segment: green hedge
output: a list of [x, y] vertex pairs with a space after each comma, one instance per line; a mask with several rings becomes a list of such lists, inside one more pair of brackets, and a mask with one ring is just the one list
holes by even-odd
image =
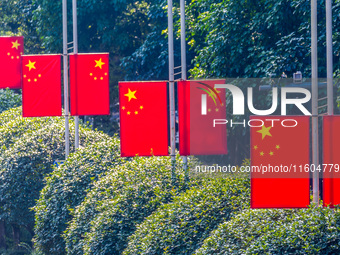
[[65, 235], [67, 254], [120, 254], [124, 249], [127, 243], [127, 238], [135, 231], [136, 225], [140, 223], [163, 203], [167, 203], [171, 201], [173, 196], [179, 194], [184, 188], [184, 176], [183, 171], [179, 164], [176, 170], [177, 180], [176, 185], [173, 185], [171, 174], [171, 161], [169, 157], [152, 157], [148, 158], [137, 158], [132, 161], [117, 167], [94, 184], [94, 187], [87, 196], [83, 203], [75, 210], [73, 219], [70, 223]]
[[228, 222], [221, 224], [217, 230], [213, 232], [211, 236], [205, 240], [204, 244], [196, 253], [197, 255], [216, 254], [310, 254], [340, 254], [340, 211], [337, 209], [334, 211], [328, 208], [309, 208], [311, 209], [289, 210], [247, 210]]
[[8, 122], [20, 117], [22, 113], [22, 108], [20, 107], [16, 107], [18, 108], [13, 108], [3, 112], [0, 115], [0, 125], [3, 125]]
[[[55, 160], [64, 158], [64, 122], [62, 118], [55, 118], [50, 124], [41, 129], [27, 133], [22, 136], [10, 147], [0, 155], [0, 219], [7, 222], [23, 226], [28, 229], [32, 229], [34, 222], [33, 212], [29, 208], [35, 205], [36, 199], [38, 199], [40, 190], [43, 188], [44, 178], [48, 173], [52, 171], [52, 164]], [[82, 130], [80, 140], [83, 145], [96, 141], [97, 134], [89, 130]], [[74, 140], [72, 136], [71, 144]]]
[[175, 198], [173, 202], [162, 206], [153, 214], [144, 220], [144, 222], [138, 226], [136, 231], [130, 238], [128, 246], [123, 254], [189, 254], [196, 250], [216, 227], [222, 222], [228, 219], [242, 210], [249, 207], [249, 188], [250, 184], [249, 179], [230, 179], [218, 178], [216, 179], [208, 179], [200, 185]]
[[71, 154], [65, 163], [53, 171], [50, 176], [46, 179], [46, 184], [40, 194], [40, 197], [34, 209], [35, 213], [35, 247], [46, 254], [61, 254], [65, 253], [65, 244], [62, 235], [66, 228], [66, 223], [72, 218], [69, 212], [82, 202], [88, 190], [91, 189], [93, 184], [100, 174], [105, 172], [124, 161], [120, 158], [119, 141], [116, 137], [112, 138], [108, 136], [98, 132], [98, 136], [99, 142], [91, 144], [73, 154]]
[[0, 113], [8, 110], [12, 108], [20, 106], [22, 101], [21, 98], [21, 94], [17, 94], [12, 91], [13, 90], [7, 89], [0, 89]]

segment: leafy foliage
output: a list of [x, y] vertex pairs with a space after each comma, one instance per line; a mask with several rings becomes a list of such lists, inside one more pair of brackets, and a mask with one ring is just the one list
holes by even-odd
[[189, 254], [199, 247], [212, 230], [220, 223], [228, 219], [243, 209], [249, 207], [248, 199], [249, 193], [249, 180], [245, 179], [227, 179], [220, 178], [209, 180], [205, 178], [205, 182], [189, 190], [185, 193], [174, 198], [174, 201], [161, 207], [154, 213], [143, 221], [144, 222], [138, 226], [136, 231], [131, 237], [127, 248], [123, 254]]
[[135, 230], [137, 224], [141, 222], [154, 211], [163, 203], [167, 203], [185, 187], [183, 171], [177, 168], [176, 173], [178, 182], [174, 187], [171, 175], [171, 161], [169, 157], [154, 157], [150, 158], [138, 158], [133, 161], [127, 163], [116, 167], [110, 172], [100, 178], [94, 185], [93, 189], [89, 192], [84, 201], [74, 212], [74, 216], [67, 229], [65, 235], [67, 254], [120, 254], [124, 249], [127, 243], [127, 237], [131, 235]]
[[[62, 118], [51, 118], [49, 125], [35, 131], [23, 134], [21, 138], [16, 140], [15, 143], [0, 155], [0, 163], [1, 167], [0, 174], [0, 203], [1, 207], [0, 216], [1, 220], [23, 226], [32, 231], [34, 221], [33, 212], [28, 209], [35, 205], [35, 200], [39, 197], [39, 193], [44, 184], [44, 178], [48, 173], [52, 171], [52, 165], [53, 161], [64, 157], [64, 123]], [[85, 145], [96, 141], [97, 137], [95, 132], [81, 128], [80, 136], [81, 144]]]
[[21, 95], [19, 94], [14, 93], [12, 90], [6, 89], [4, 90], [0, 90], [0, 113], [1, 113], [10, 109], [10, 108], [14, 108], [20, 106], [21, 104]]
[[228, 222], [221, 224], [217, 230], [213, 232], [211, 236], [205, 240], [204, 245], [194, 254], [299, 254], [338, 254], [340, 251], [339, 247], [340, 237], [340, 213], [337, 209], [334, 211], [328, 208], [312, 208], [305, 210], [248, 210], [240, 214]]
[[46, 185], [40, 193], [40, 197], [34, 208], [35, 214], [35, 245], [38, 250], [48, 254], [61, 254], [65, 252], [65, 244], [62, 235], [66, 228], [66, 223], [72, 219], [71, 212], [75, 207], [83, 201], [88, 190], [92, 189], [95, 182], [102, 173], [106, 173], [110, 169], [124, 162], [124, 160], [120, 159], [119, 141], [116, 137], [112, 138], [98, 132], [97, 137], [98, 142], [90, 144], [86, 147], [79, 150], [75, 153], [70, 155], [64, 164], [55, 169], [46, 179]]

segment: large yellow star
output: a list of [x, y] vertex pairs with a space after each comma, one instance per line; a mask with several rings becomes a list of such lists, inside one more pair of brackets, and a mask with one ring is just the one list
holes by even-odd
[[123, 95], [128, 97], [128, 99], [129, 103], [131, 99], [137, 99], [135, 95], [135, 93], [138, 91], [134, 90], [136, 91], [130, 91], [132, 90], [128, 89], [128, 93]]
[[18, 48], [21, 44], [18, 43], [18, 40], [14, 41], [16, 42], [12, 42], [12, 48], [16, 48], [18, 51]]
[[272, 136], [269, 131], [271, 128], [271, 126], [267, 127], [266, 127], [263, 125], [261, 130], [258, 130], [257, 132], [262, 134], [262, 140], [267, 136], [273, 137]]
[[101, 57], [99, 60], [95, 60], [96, 63], [95, 67], [100, 67], [98, 68], [102, 69], [102, 65], [106, 64], [103, 62], [102, 61]]
[[30, 69], [28, 70], [31, 71], [31, 69], [36, 69], [36, 67], [34, 66], [36, 62], [31, 62], [29, 59], [29, 64], [25, 65], [26, 66]]

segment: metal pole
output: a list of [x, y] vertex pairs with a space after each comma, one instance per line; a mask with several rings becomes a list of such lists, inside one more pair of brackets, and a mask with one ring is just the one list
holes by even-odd
[[171, 151], [172, 173], [172, 177], [173, 183], [175, 180], [175, 169], [176, 157], [175, 152], [176, 154], [175, 127], [175, 104], [174, 81], [174, 58], [173, 25], [173, 12], [172, 10], [173, 6], [173, 2], [172, 0], [168, 0], [168, 43], [169, 71], [169, 82], [170, 116], [170, 141]]
[[326, 26], [327, 48], [327, 99], [328, 111], [328, 115], [333, 115], [334, 108], [333, 99], [333, 50], [332, 43], [333, 45], [332, 38], [332, 0], [326, 0]]
[[65, 158], [66, 160], [69, 154], [69, 118], [68, 89], [68, 64], [67, 43], [67, 0], [63, 0], [62, 4], [63, 14], [63, 60], [64, 80], [64, 100], [65, 120]]
[[[78, 52], [78, 41], [77, 22], [77, 0], [72, 0], [73, 14], [73, 50], [74, 54], [77, 54]], [[75, 116], [75, 149], [78, 149], [79, 147], [79, 116]]]
[[[312, 76], [312, 162], [316, 168], [319, 162], [318, 153], [318, 74], [317, 51], [317, 0], [311, 0], [311, 54]], [[314, 171], [313, 176], [313, 202], [317, 205], [319, 205], [319, 175], [318, 171]]]
[[[184, 81], [185, 80], [187, 79], [186, 58], [186, 37], [185, 16], [185, 0], [180, 0], [181, 26], [181, 77]], [[185, 177], [187, 181], [189, 177], [188, 173], [187, 156], [182, 156], [185, 174]]]

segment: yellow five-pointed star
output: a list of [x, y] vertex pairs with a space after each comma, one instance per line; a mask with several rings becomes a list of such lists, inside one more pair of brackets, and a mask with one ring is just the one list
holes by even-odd
[[270, 156], [273, 156], [274, 154], [271, 150], [269, 153]]
[[31, 62], [29, 59], [29, 64], [25, 65], [29, 68], [29, 71], [31, 71], [31, 69], [36, 69], [36, 67], [34, 66], [36, 62]]
[[102, 65], [106, 64], [103, 62], [102, 61], [101, 57], [99, 60], [95, 60], [96, 63], [95, 67], [100, 67], [98, 68], [102, 69]]
[[280, 146], [278, 145], [276, 145], [276, 149], [280, 149]]
[[254, 149], [257, 150], [258, 148], [257, 144], [256, 146], [255, 144]]
[[258, 130], [257, 132], [262, 134], [262, 141], [266, 136], [270, 136], [270, 137], [272, 136], [269, 131], [271, 128], [271, 126], [267, 127], [266, 127], [263, 125], [261, 130]]
[[128, 93], [123, 96], [127, 96], [128, 98], [129, 103], [131, 99], [137, 99], [135, 95], [136, 91], [137, 90], [133, 91], [130, 91], [132, 90], [128, 89]]
[[14, 41], [16, 42], [12, 42], [12, 48], [16, 48], [18, 51], [18, 48], [21, 44], [18, 43], [18, 40]]

